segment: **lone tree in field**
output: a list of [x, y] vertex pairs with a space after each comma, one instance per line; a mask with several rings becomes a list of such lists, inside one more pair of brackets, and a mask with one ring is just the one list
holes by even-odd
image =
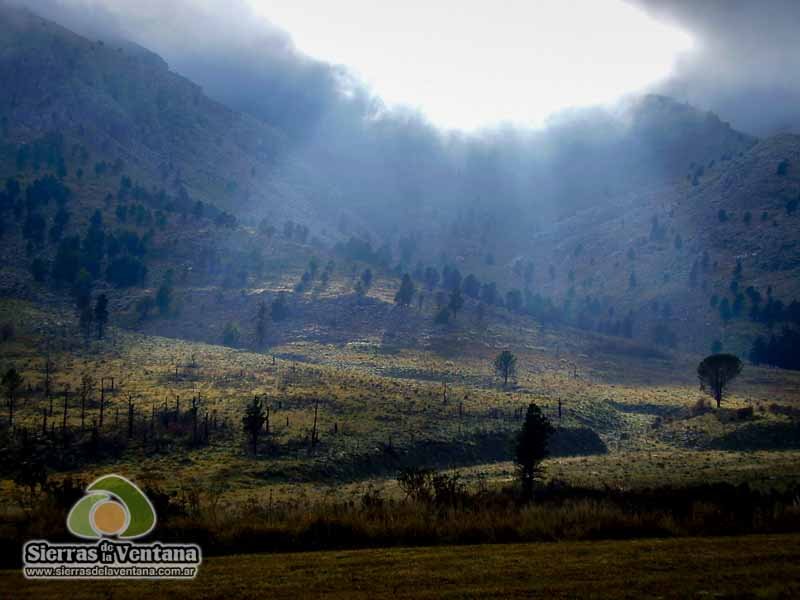
[[266, 419], [262, 402], [256, 397], [254, 397], [251, 404], [247, 406], [245, 414], [242, 420], [243, 426], [245, 431], [249, 436], [253, 454], [257, 455], [258, 441]]
[[714, 354], [707, 357], [698, 365], [697, 372], [701, 387], [701, 389], [710, 395], [715, 399], [717, 406], [719, 409], [725, 389], [730, 383], [734, 379], [739, 375], [742, 369], [742, 363], [740, 359], [732, 354]]
[[515, 355], [508, 350], [505, 350], [498, 354], [493, 363], [495, 371], [498, 376], [503, 378], [503, 385], [506, 386], [510, 377], [514, 377], [516, 374], [516, 367], [517, 359]]
[[416, 290], [409, 274], [405, 274], [402, 279], [401, 285], [395, 296], [395, 302], [401, 306], [406, 306], [410, 305]]
[[540, 474], [540, 465], [542, 461], [548, 454], [548, 441], [554, 430], [552, 426], [539, 407], [532, 403], [527, 408], [524, 424], [517, 438], [514, 459], [521, 485], [523, 500], [528, 501], [532, 500], [534, 483]]
[[23, 379], [14, 368], [9, 368], [3, 376], [2, 379], [2, 387], [7, 399], [9, 415], [9, 427], [13, 427], [14, 413], [14, 406], [17, 392], [23, 383]]

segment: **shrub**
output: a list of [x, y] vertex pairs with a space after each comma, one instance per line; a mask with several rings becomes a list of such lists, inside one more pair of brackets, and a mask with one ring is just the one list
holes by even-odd
[[712, 410], [711, 404], [709, 400], [703, 397], [699, 397], [693, 406], [689, 410], [690, 417], [694, 417], [702, 415]]

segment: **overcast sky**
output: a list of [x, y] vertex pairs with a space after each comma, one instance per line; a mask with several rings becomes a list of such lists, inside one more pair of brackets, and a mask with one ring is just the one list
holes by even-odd
[[375, 103], [410, 106], [438, 127], [468, 130], [507, 122], [536, 128], [558, 109], [608, 102], [626, 94], [654, 89], [714, 111], [740, 129], [761, 135], [800, 126], [800, 0], [626, 0], [507, 0], [503, 1], [451, 0], [394, 2], [370, 0], [24, 0], [32, 8], [86, 35], [127, 37], [161, 54], [173, 68], [203, 85], [210, 94], [238, 108], [298, 126], [339, 105], [343, 93], [369, 113]]
[[386, 103], [417, 107], [437, 125], [468, 130], [505, 121], [537, 127], [554, 111], [568, 107], [607, 102], [666, 78], [675, 63], [678, 53], [689, 48], [692, 40], [675, 25], [667, 25], [620, 0], [506, 0], [501, 3], [482, 0], [407, 0], [400, 2], [353, 0], [311, 3], [294, 0], [249, 0], [257, 13], [289, 31], [299, 50], [316, 58], [346, 65], [365, 81]]

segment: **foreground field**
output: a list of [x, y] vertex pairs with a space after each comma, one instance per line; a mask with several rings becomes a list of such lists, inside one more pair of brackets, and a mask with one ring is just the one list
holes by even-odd
[[648, 598], [726, 597], [791, 598], [800, 595], [800, 535], [780, 535], [716, 538], [497, 545], [234, 556], [208, 559], [195, 582], [27, 582], [17, 570], [0, 573], [0, 594], [3, 598], [72, 599], [114, 598], [119, 600], [139, 598], [222, 598], [231, 599], [316, 597], [337, 598], [360, 598], [505, 597], [538, 596], [550, 598], [592, 597], [597, 598]]

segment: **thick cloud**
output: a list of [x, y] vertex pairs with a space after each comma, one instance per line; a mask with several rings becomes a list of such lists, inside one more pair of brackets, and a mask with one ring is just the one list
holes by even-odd
[[[89, 37], [129, 39], [162, 55], [173, 69], [202, 85], [209, 95], [237, 109], [250, 112], [294, 134], [305, 133], [330, 112], [356, 119], [382, 114], [383, 106], [342, 67], [304, 57], [294, 46], [289, 35], [256, 15], [246, 0], [25, 0], [18, 0], [43, 15]], [[739, 129], [762, 136], [779, 130], [800, 130], [800, 33], [800, 3], [796, 0], [627, 0], [659, 19], [674, 23], [693, 34], [696, 48], [682, 56], [673, 74], [653, 90], [715, 112]]]
[[673, 74], [657, 87], [658, 91], [713, 111], [739, 129], [759, 135], [766, 135], [779, 131], [800, 131], [800, 79], [796, 76], [800, 71], [800, 2], [794, 0], [629, 0], [658, 19], [672, 22], [693, 35], [697, 47], [681, 58]]

